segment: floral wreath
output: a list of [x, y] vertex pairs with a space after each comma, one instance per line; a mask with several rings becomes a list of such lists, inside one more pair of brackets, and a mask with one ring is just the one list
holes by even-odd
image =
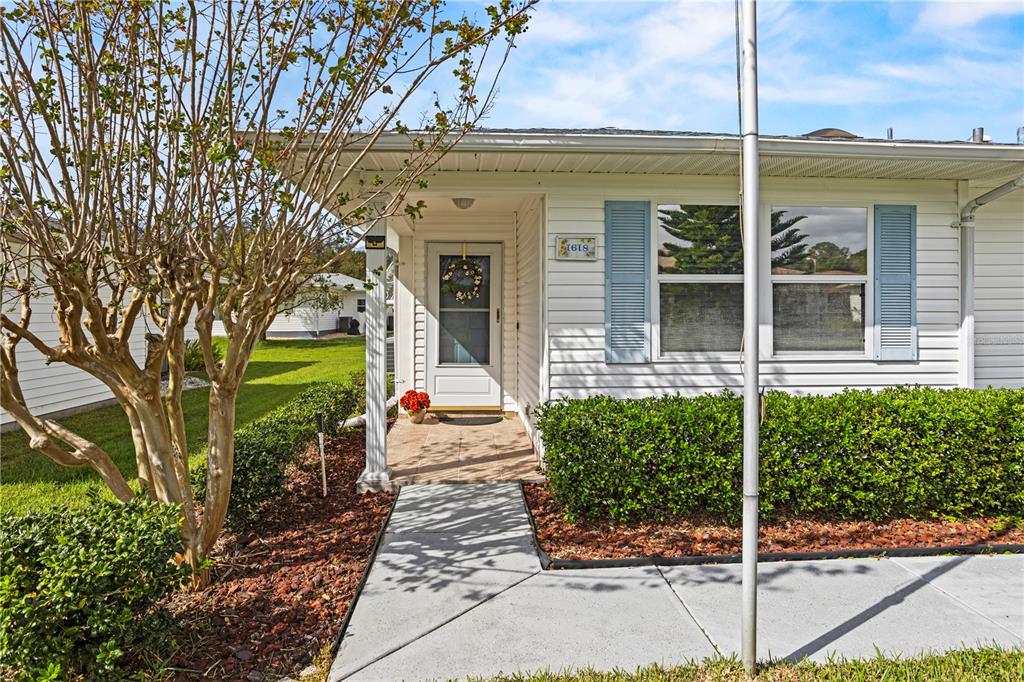
[[458, 302], [464, 304], [479, 297], [484, 275], [482, 268], [476, 263], [464, 257], [451, 263], [442, 276], [442, 280], [445, 284], [444, 289], [453, 294]]

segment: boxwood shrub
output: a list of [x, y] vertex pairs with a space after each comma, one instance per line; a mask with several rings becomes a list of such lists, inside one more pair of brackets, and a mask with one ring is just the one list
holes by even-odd
[[[829, 396], [796, 396], [781, 392], [766, 392], [760, 456], [760, 510], [766, 520], [800, 516], [856, 520], [947, 516], [963, 518], [993, 515], [1024, 516], [1024, 389], [951, 390], [899, 387], [876, 392], [849, 390]], [[689, 398], [677, 396], [624, 400], [602, 396], [553, 402], [538, 410], [538, 426], [543, 437], [546, 473], [552, 492], [571, 516], [628, 520], [658, 520], [668, 517], [711, 515], [736, 521], [741, 513], [742, 399], [730, 392]]]
[[22, 515], [0, 514], [0, 677], [20, 679], [124, 679], [127, 654], [135, 647], [147, 644], [163, 623], [155, 604], [186, 577], [172, 559], [181, 546], [179, 509], [140, 498], [125, 504], [98, 499], [83, 507]]
[[[317, 429], [315, 416], [318, 411], [324, 413], [325, 433], [334, 435], [342, 421], [353, 415], [364, 387], [351, 383], [323, 382], [311, 385], [292, 400], [235, 431], [233, 479], [227, 519], [230, 527], [237, 529], [248, 527], [257, 521], [264, 506], [279, 497], [283, 492], [287, 476], [287, 469], [316, 437]], [[193, 473], [193, 486], [198, 499], [205, 492], [206, 470], [204, 465]]]

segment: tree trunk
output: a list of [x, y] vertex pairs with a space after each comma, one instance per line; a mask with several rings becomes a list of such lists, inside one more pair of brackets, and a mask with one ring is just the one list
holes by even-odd
[[136, 410], [128, 402], [122, 402], [122, 406], [128, 418], [130, 426], [136, 456], [137, 470], [142, 492], [157, 501], [156, 492], [152, 480], [152, 475], [148, 450]]
[[207, 469], [207, 485], [203, 515], [201, 540], [198, 546], [199, 558], [204, 559], [209, 555], [225, 524], [230, 497], [233, 469], [235, 410], [237, 387], [216, 381], [211, 383], [209, 402], [208, 448]]
[[141, 391], [135, 393], [130, 397], [135, 410], [143, 437], [150, 466], [151, 482], [156, 499], [164, 503], [180, 505], [184, 502], [182, 492], [177, 473], [173, 465], [173, 447], [167, 422], [159, 392], [159, 382], [155, 392]]

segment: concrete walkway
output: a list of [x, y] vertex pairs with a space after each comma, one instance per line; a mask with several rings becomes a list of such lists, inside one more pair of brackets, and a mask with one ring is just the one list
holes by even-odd
[[[515, 484], [405, 486], [331, 671], [329, 680], [414, 680], [460, 678], [526, 671], [585, 667], [630, 669], [657, 662], [666, 665], [739, 651], [740, 569], [739, 565], [541, 571], [519, 489]], [[760, 575], [760, 658], [823, 660], [834, 654], [850, 658], [875, 656], [875, 646], [887, 653], [906, 655], [977, 645], [1024, 646], [1024, 555], [873, 560], [841, 560], [761, 564]]]

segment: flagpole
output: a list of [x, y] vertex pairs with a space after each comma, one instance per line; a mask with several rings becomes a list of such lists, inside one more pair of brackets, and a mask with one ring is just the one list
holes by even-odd
[[759, 522], [758, 518], [759, 430], [761, 415], [761, 400], [759, 392], [759, 308], [758, 293], [759, 271], [758, 265], [759, 243], [759, 170], [756, 35], [756, 0], [742, 0], [741, 30], [742, 48], [742, 70], [741, 89], [742, 111], [742, 217], [744, 251], [744, 363], [743, 412], [743, 511], [742, 561], [742, 661], [747, 674], [755, 675], [757, 656], [757, 561]]

